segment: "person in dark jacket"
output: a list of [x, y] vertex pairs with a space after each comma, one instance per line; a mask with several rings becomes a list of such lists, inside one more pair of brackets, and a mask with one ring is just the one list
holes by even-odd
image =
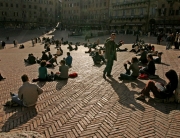
[[147, 67], [145, 67], [141, 69], [140, 68], [140, 73], [143, 74], [151, 75], [155, 75], [155, 64], [153, 58], [154, 57], [150, 54], [148, 54], [147, 58], [148, 62]]
[[161, 52], [160, 52], [157, 54], [157, 58], [154, 59], [154, 62], [158, 64], [161, 64], [161, 57], [163, 53]]
[[161, 99], [170, 98], [173, 94], [174, 90], [178, 87], [178, 76], [176, 72], [177, 71], [171, 70], [169, 70], [169, 71], [165, 73], [165, 75], [169, 81], [167, 84], [167, 85], [162, 84], [158, 82], [150, 81], [149, 81], [145, 87], [141, 92], [139, 97], [135, 98], [138, 100], [145, 100], [145, 96], [150, 96], [150, 92], [151, 90], [155, 98]]
[[42, 54], [41, 60], [46, 60], [47, 62], [49, 58], [47, 54], [43, 51]]
[[30, 64], [35, 64], [36, 63], [36, 59], [33, 54], [29, 54], [28, 57], [28, 59], [24, 59], [24, 62]]
[[140, 63], [145, 64], [149, 63], [148, 62], [147, 57], [147, 51], [146, 53], [145, 49], [140, 49], [140, 51], [141, 55], [139, 59]]
[[102, 60], [105, 64], [106, 62], [103, 56], [98, 54], [100, 53], [99, 52], [95, 52], [97, 53], [92, 57], [94, 62], [94, 64], [100, 64], [100, 63]]

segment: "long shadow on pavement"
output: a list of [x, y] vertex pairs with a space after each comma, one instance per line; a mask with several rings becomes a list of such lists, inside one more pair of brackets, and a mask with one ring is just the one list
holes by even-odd
[[13, 115], [9, 117], [7, 121], [6, 121], [2, 127], [1, 131], [4, 132], [9, 132], [10, 130], [22, 125], [26, 123], [31, 119], [35, 117], [37, 115], [37, 111], [35, 107], [36, 106], [33, 106], [28, 108], [22, 107], [4, 107], [4, 110], [6, 114], [10, 114], [14, 113]]
[[139, 109], [138, 110], [144, 111], [146, 109], [139, 103], [137, 103], [134, 97], [135, 94], [138, 94], [138, 92], [134, 91], [130, 91], [127, 86], [123, 83], [120, 83], [113, 78], [110, 78], [110, 80], [107, 79], [108, 82], [110, 83], [112, 87], [119, 97], [119, 103], [133, 110]]

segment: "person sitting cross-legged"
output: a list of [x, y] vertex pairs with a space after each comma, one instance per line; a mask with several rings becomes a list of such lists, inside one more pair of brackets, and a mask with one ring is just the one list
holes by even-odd
[[160, 64], [161, 64], [161, 58], [163, 53], [162, 52], [158, 52], [157, 56], [154, 60], [155, 63]]
[[23, 82], [23, 84], [19, 89], [18, 94], [16, 94], [10, 93], [11, 97], [12, 97], [12, 101], [16, 103], [21, 106], [25, 106], [27, 107], [34, 106], [36, 103], [39, 95], [43, 93], [43, 90], [40, 88], [35, 84], [33, 84], [29, 83], [29, 79], [27, 75], [25, 73], [21, 78]]
[[101, 54], [100, 56], [99, 52], [96, 52], [94, 56], [92, 57], [94, 62], [94, 64], [100, 64], [102, 60], [105, 64], [106, 63], [105, 59]]
[[147, 57], [147, 51], [146, 53], [145, 49], [140, 49], [140, 51], [141, 55], [139, 59], [140, 63], [145, 64], [149, 63], [148, 62]]
[[72, 57], [70, 54], [70, 52], [67, 52], [67, 56], [68, 57], [64, 58], [65, 62], [65, 64], [69, 66], [70, 67], [71, 67], [73, 58]]
[[[61, 66], [59, 66], [59, 72], [54, 75], [54, 80], [64, 80], [68, 79], [69, 76], [68, 75], [69, 68], [66, 64], [65, 66], [65, 61], [63, 60], [61, 60], [60, 63]], [[51, 74], [54, 74], [52, 71]]]
[[[139, 75], [139, 70], [138, 61], [137, 57], [133, 57], [131, 61], [132, 62], [128, 61], [128, 64], [130, 64], [129, 69], [127, 69], [127, 65], [125, 62], [124, 66], [126, 70], [126, 73], [125, 74], [121, 73], [119, 79], [122, 80], [133, 80], [137, 79], [137, 78]], [[132, 73], [130, 72], [132, 69]]]
[[170, 98], [173, 94], [174, 90], [178, 87], [178, 76], [176, 72], [177, 71], [171, 70], [169, 70], [169, 71], [165, 73], [165, 75], [169, 81], [167, 84], [167, 85], [162, 84], [158, 82], [153, 81], [149, 81], [146, 85], [144, 89], [141, 91], [140, 96], [135, 99], [139, 100], [145, 100], [145, 96], [150, 96], [150, 92], [151, 90], [155, 98], [162, 99]]
[[28, 59], [24, 59], [24, 62], [30, 64], [35, 64], [36, 63], [36, 59], [33, 54], [29, 54], [28, 57]]
[[148, 54], [147, 58], [148, 62], [147, 66], [143, 68], [140, 69], [140, 73], [142, 74], [153, 75], [154, 77], [155, 73], [155, 69], [156, 71], [155, 66], [155, 64], [153, 58], [154, 57], [150, 54]]
[[47, 67], [55, 67], [54, 63], [56, 63], [58, 66], [57, 60], [57, 56], [54, 56], [54, 57], [50, 59], [47, 63]]

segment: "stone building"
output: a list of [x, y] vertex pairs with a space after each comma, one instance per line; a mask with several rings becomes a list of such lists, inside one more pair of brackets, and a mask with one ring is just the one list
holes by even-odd
[[30, 28], [42, 26], [51, 26], [60, 21], [60, 14], [61, 2], [58, 0], [0, 0], [0, 25], [4, 27], [17, 27]]
[[62, 5], [63, 3], [62, 14], [62, 23], [68, 28], [77, 28], [77, 27], [81, 29], [86, 28], [93, 28], [100, 29], [106, 28], [108, 27], [109, 13], [109, 0], [63, 0]]
[[90, 27], [92, 29], [102, 29], [100, 30], [106, 29], [108, 28], [109, 16], [109, 0], [83, 0], [83, 2], [81, 4], [81, 26], [86, 27]]
[[134, 33], [138, 31], [139, 30], [145, 31], [147, 28], [148, 17], [149, 9], [149, 0], [110, 0], [110, 20], [109, 25], [112, 30], [114, 29], [120, 31], [127, 33]]
[[179, 26], [180, 18], [180, 0], [110, 0], [110, 20], [109, 25], [112, 30], [116, 30], [128, 33], [144, 32], [145, 33], [150, 32], [153, 34], [158, 31], [162, 31], [165, 33], [169, 31], [175, 31], [179, 29], [180, 29], [180, 24]]
[[149, 22], [146, 23], [150, 26], [148, 27], [152, 33], [154, 30], [155, 32], [159, 32], [160, 31], [165, 33], [170, 32], [180, 31], [180, 0], [155, 0], [150, 3], [149, 21]]
[[80, 4], [81, 0], [63, 0], [62, 3], [62, 23], [64, 28], [77, 28], [80, 24]]

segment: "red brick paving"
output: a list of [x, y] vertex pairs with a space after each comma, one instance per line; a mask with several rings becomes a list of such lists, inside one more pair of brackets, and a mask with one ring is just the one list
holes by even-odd
[[[87, 49], [81, 46], [78, 51], [71, 52], [73, 59], [73, 66], [70, 70], [70, 72], [78, 72], [78, 77], [67, 81], [62, 81], [46, 82], [46, 84], [39, 84], [44, 89], [44, 93], [39, 98], [35, 108], [5, 108], [1, 105], [0, 115], [0, 124], [2, 132], [15, 131], [19, 130], [36, 131], [42, 134], [47, 138], [74, 138], [78, 137], [83, 138], [89, 137], [96, 138], [106, 137], [111, 138], [126, 138], [163, 137], [173, 137], [175, 138], [180, 137], [180, 108], [178, 104], [173, 103], [169, 104], [161, 103], [157, 103], [152, 100], [147, 102], [137, 101], [134, 98], [140, 90], [144, 87], [147, 80], [138, 80], [134, 82], [120, 82], [118, 79], [119, 74], [125, 71], [122, 63], [131, 58], [135, 54], [128, 52], [118, 52], [118, 60], [114, 65], [112, 70], [113, 78], [106, 81], [102, 77], [102, 72], [105, 66], [105, 65], [98, 67], [93, 65], [92, 58], [83, 52]], [[38, 64], [27, 66], [24, 65], [23, 60], [30, 53], [34, 53], [34, 55], [40, 57], [43, 49], [43, 45], [38, 44], [34, 47], [30, 47], [31, 42], [27, 42], [25, 49], [10, 48], [0, 51], [0, 61], [2, 75], [8, 79], [0, 82], [1, 104], [3, 104], [10, 99], [9, 92], [17, 92], [22, 83], [20, 79], [21, 75], [25, 73], [29, 75], [30, 79], [36, 78], [38, 74]], [[179, 68], [180, 68], [178, 56], [180, 55], [180, 51], [170, 50], [166, 51], [164, 47], [158, 45], [155, 49], [160, 50], [164, 53], [162, 61], [168, 65], [159, 64], [155, 66], [157, 67], [156, 73], [160, 76], [162, 80], [166, 80], [164, 73], [170, 69], [174, 69], [179, 73]], [[48, 69], [55, 72], [58, 71], [58, 66], [54, 69]], [[55, 53], [54, 46], [51, 46], [51, 52]], [[64, 55], [58, 58], [58, 62], [67, 55]], [[66, 46], [62, 46], [65, 54], [67, 50]], [[129, 44], [124, 46], [130, 48]]]

